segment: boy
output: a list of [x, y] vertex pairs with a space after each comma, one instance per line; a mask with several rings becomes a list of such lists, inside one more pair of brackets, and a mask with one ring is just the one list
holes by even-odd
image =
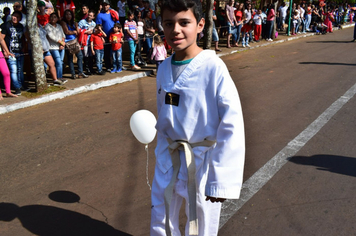
[[111, 33], [109, 37], [109, 41], [112, 45], [112, 50], [113, 66], [113, 70], [110, 72], [113, 73], [117, 73], [122, 71], [122, 51], [123, 35], [121, 32], [122, 28], [120, 23], [115, 23], [113, 28], [113, 32]]
[[179, 212], [183, 199], [186, 199], [186, 205], [188, 220], [185, 235], [217, 235], [219, 223], [221, 204], [225, 199], [238, 199], [242, 183], [245, 148], [243, 118], [238, 94], [235, 86], [223, 61], [217, 57], [213, 50], [203, 50], [197, 46], [196, 41], [197, 35], [203, 30], [205, 21], [202, 17], [201, 4], [199, 0], [170, 0], [163, 2], [161, 10], [165, 37], [176, 53], [163, 62], [157, 74], [157, 102], [158, 118], [156, 126], [157, 131], [156, 163], [154, 179], [152, 184], [151, 235], [180, 235], [179, 228]]
[[105, 32], [103, 31], [102, 26], [103, 25], [97, 24], [94, 29], [94, 33], [93, 33], [90, 38], [92, 55], [93, 54], [94, 55], [96, 59], [97, 69], [97, 74], [102, 75], [106, 74], [105, 73], [102, 69], [102, 62], [104, 55], [104, 44], [105, 40], [106, 39], [102, 38], [107, 36]]

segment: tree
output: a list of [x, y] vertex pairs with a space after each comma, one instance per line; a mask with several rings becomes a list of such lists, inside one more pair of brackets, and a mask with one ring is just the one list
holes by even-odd
[[43, 53], [42, 43], [40, 39], [38, 30], [37, 21], [37, 0], [28, 0], [27, 5], [27, 24], [29, 36], [30, 43], [32, 46], [32, 66], [35, 77], [35, 81], [37, 93], [47, 89], [47, 84], [46, 75], [44, 70]]
[[205, 35], [203, 43], [203, 48], [205, 49], [209, 49], [211, 46], [212, 39], [213, 21], [212, 16], [213, 10], [214, 0], [206, 0], [205, 11]]

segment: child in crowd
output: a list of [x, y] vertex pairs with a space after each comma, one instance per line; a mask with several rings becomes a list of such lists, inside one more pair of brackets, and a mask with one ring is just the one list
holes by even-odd
[[135, 20], [137, 24], [138, 42], [136, 49], [135, 56], [135, 63], [139, 65], [146, 66], [148, 65], [142, 57], [141, 52], [144, 40], [145, 40], [144, 33], [144, 24], [143, 20], [141, 16], [142, 14], [140, 13], [142, 12], [137, 9], [135, 11]]
[[37, 6], [39, 11], [37, 15], [37, 20], [39, 25], [40, 24], [43, 28], [48, 22], [49, 24], [50, 16], [49, 14], [46, 14], [46, 3], [43, 1], [38, 1]]
[[258, 42], [260, 41], [260, 37], [262, 32], [262, 11], [260, 8], [257, 13], [258, 14], [255, 14], [253, 18], [254, 24], [254, 39], [257, 43]]
[[113, 32], [110, 34], [109, 39], [110, 44], [111, 42], [112, 48], [112, 54], [113, 64], [113, 68], [111, 71], [111, 73], [117, 73], [122, 71], [122, 43], [124, 42], [123, 40], [122, 27], [120, 23], [115, 23], [113, 27]]
[[151, 60], [155, 60], [156, 62], [157, 70], [158, 72], [159, 65], [165, 60], [167, 56], [167, 52], [163, 42], [160, 35], [156, 34], [153, 38], [154, 42], [154, 47], [151, 56]]
[[157, 73], [157, 107], [158, 117], [156, 127], [157, 131], [156, 164], [152, 190], [151, 223], [150, 235], [182, 235], [179, 231], [179, 213], [184, 198], [188, 220], [186, 227], [185, 235], [217, 235], [219, 226], [221, 203], [227, 199], [238, 199], [242, 185], [245, 149], [244, 127], [241, 106], [237, 90], [225, 64], [216, 54], [214, 50], [204, 50], [197, 46], [196, 42], [197, 36], [204, 28], [205, 21], [202, 17], [202, 8], [200, 0], [164, 0], [161, 9], [164, 32], [167, 42], [171, 45], [175, 52], [172, 56], [162, 62]]
[[253, 26], [253, 19], [250, 19], [247, 24], [244, 24], [241, 30], [242, 34], [242, 47], [250, 47], [249, 42], [249, 36], [252, 30]]
[[142, 69], [139, 66], [135, 65], [135, 55], [136, 47], [138, 43], [138, 39], [137, 26], [135, 21], [134, 20], [134, 14], [132, 10], [128, 11], [128, 20], [125, 21], [124, 29], [126, 33], [125, 35], [125, 39], [128, 41], [130, 52], [130, 69], [135, 70], [137, 70]]
[[104, 55], [104, 44], [105, 40], [104, 37], [108, 37], [107, 36], [103, 30], [101, 24], [97, 24], [94, 29], [94, 33], [92, 34], [90, 38], [91, 46], [91, 50], [96, 59], [97, 70], [97, 74], [102, 75], [106, 74], [105, 73], [102, 69], [102, 62]]

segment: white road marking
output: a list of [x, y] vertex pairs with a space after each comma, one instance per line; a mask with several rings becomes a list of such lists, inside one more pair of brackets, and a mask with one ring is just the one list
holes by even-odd
[[219, 229], [250, 199], [284, 166], [292, 156], [296, 155], [299, 150], [316, 134], [317, 134], [324, 125], [356, 94], [356, 84], [354, 84], [346, 93], [337, 100], [328, 108], [313, 122], [303, 131], [296, 137], [285, 147], [271, 159], [253, 175], [248, 180], [243, 183], [240, 198], [236, 200], [228, 200], [223, 203], [221, 212]]

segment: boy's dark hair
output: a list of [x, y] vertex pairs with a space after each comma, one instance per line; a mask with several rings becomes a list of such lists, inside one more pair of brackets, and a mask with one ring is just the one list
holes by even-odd
[[164, 0], [161, 7], [161, 14], [163, 17], [163, 13], [166, 9], [167, 10], [174, 12], [188, 11], [190, 9], [193, 13], [197, 21], [197, 24], [203, 18], [202, 15], [202, 5], [200, 0]]
[[120, 23], [114, 23], [113, 27], [117, 27], [117, 28], [121, 29], [122, 27]]
[[19, 17], [19, 21], [23, 20], [22, 19], [22, 15], [21, 11], [17, 11], [17, 10], [13, 12], [12, 15], [18, 15]]
[[95, 28], [93, 29], [98, 29], [102, 28], [102, 24], [96, 24]]
[[126, 13], [128, 13], [128, 16], [134, 15], [134, 12], [131, 10], [130, 10]]

